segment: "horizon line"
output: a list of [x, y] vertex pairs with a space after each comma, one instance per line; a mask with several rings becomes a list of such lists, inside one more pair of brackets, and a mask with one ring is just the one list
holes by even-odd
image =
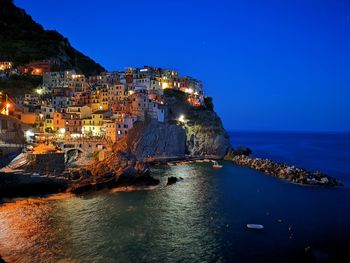
[[325, 130], [267, 130], [249, 129], [227, 129], [227, 132], [244, 132], [251, 133], [255, 132], [264, 133], [329, 133], [327, 134], [334, 133], [340, 133], [345, 134], [350, 133], [350, 130], [346, 131]]

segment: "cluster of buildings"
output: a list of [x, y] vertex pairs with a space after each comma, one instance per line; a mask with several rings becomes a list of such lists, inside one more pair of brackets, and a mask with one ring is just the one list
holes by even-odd
[[53, 67], [56, 64], [50, 60], [42, 60], [40, 61], [34, 61], [27, 64], [16, 67], [14, 63], [10, 61], [0, 61], [0, 78], [5, 78], [9, 76], [10, 75], [15, 75], [24, 74], [42, 76], [47, 72], [50, 72]]
[[21, 122], [35, 127], [35, 131], [29, 135], [37, 134], [45, 138], [57, 139], [57, 137], [68, 138], [94, 137], [103, 138], [114, 142], [124, 137], [133, 126], [136, 121], [141, 121], [152, 119], [162, 122], [167, 121], [167, 106], [164, 97], [164, 89], [171, 89], [179, 90], [186, 93], [188, 102], [194, 106], [201, 106], [204, 102], [204, 96], [201, 82], [190, 77], [181, 77], [177, 71], [145, 66], [141, 68], [128, 68], [122, 71], [108, 72], [101, 73], [100, 75], [87, 77], [77, 73], [73, 70], [68, 70], [61, 72], [54, 72], [48, 71], [43, 73], [43, 84], [32, 93], [20, 98], [15, 98], [13, 102], [2, 102], [6, 107], [7, 113], [18, 118]]

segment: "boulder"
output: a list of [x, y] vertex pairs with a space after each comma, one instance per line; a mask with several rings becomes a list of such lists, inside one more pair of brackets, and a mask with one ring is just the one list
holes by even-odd
[[168, 177], [167, 185], [171, 185], [176, 183], [180, 180], [176, 177], [170, 176], [172, 177]]

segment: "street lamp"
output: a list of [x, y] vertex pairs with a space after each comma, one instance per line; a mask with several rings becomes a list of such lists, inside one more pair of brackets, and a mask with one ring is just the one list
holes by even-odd
[[184, 115], [180, 115], [178, 119], [179, 122], [184, 123], [185, 121], [185, 116]]

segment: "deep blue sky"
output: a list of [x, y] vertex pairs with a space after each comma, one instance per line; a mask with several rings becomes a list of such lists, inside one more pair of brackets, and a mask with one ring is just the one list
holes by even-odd
[[26, 10], [33, 18], [47, 29], [55, 29], [68, 38], [72, 45], [101, 64], [109, 70], [118, 70], [131, 66], [149, 65], [177, 69], [183, 74], [202, 79], [206, 93], [214, 98], [215, 108], [223, 120], [226, 128], [232, 130], [279, 130], [324, 131], [350, 131], [350, 0], [263, 0], [219, 0], [215, 1], [179, 0], [168, 1], [160, 0], [135, 0], [131, 1], [101, 0], [15, 0], [16, 4]]

